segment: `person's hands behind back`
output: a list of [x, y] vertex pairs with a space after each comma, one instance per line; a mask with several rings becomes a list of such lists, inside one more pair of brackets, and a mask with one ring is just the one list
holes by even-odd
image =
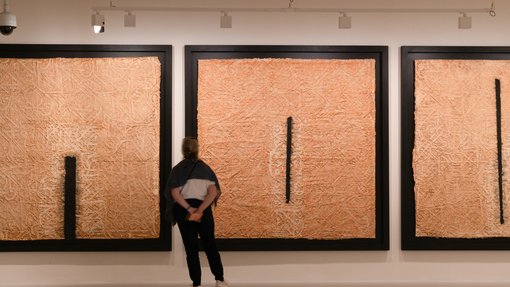
[[187, 220], [190, 221], [200, 222], [203, 215], [203, 213], [192, 213], [188, 215]]

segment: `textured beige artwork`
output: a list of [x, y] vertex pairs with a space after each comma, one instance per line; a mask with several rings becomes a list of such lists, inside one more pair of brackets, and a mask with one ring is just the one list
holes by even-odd
[[73, 156], [77, 157], [77, 227], [76, 238], [97, 239], [159, 238], [159, 179], [160, 63], [156, 57], [135, 58], [62, 58], [40, 59], [0, 59], [0, 191], [0, 240], [24, 240], [63, 239], [64, 211], [64, 156]]
[[[421, 237], [462, 238], [510, 237], [510, 224], [500, 224], [496, 105], [495, 79], [501, 80], [501, 121], [503, 172], [503, 200], [504, 210], [509, 207], [508, 187], [509, 183], [506, 175], [510, 174], [507, 163], [510, 156], [510, 97], [510, 61], [496, 60], [416, 60], [415, 65], [415, 139], [413, 155], [413, 166], [415, 186], [416, 236]], [[510, 210], [505, 210], [504, 218], [507, 223], [510, 219]]]
[[[218, 238], [296, 238], [321, 239], [375, 238], [375, 139], [375, 60], [235, 59], [223, 60], [199, 60], [198, 79], [198, 135], [201, 146], [201, 157], [213, 167], [217, 173], [223, 192], [216, 214], [216, 230]], [[288, 204], [285, 196], [287, 128], [287, 117], [293, 117], [291, 181], [291, 198]]]

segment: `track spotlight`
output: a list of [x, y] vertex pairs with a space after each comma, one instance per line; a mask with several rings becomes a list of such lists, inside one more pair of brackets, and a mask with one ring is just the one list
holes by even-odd
[[461, 29], [471, 29], [472, 27], [472, 18], [467, 16], [466, 13], [461, 13], [461, 15], [458, 19], [458, 28]]
[[346, 15], [345, 13], [341, 13], [341, 14], [338, 19], [338, 28], [343, 29], [350, 29], [352, 25], [351, 24], [351, 17]]
[[104, 15], [99, 14], [99, 12], [96, 12], [96, 14], [93, 14], [92, 17], [92, 24], [94, 32], [94, 33], [98, 34], [99, 33], [103, 33], [105, 30], [105, 19]]
[[4, 9], [2, 13], [0, 13], [0, 33], [4, 35], [10, 35], [16, 27], [17, 25], [16, 17], [15, 15], [10, 13], [9, 11], [9, 7], [8, 0], [4, 0]]
[[124, 26], [127, 27], [136, 27], [136, 16], [130, 13], [132, 12], [128, 11], [126, 15], [124, 15]]
[[223, 14], [220, 18], [220, 28], [232, 28], [232, 17], [226, 13], [224, 11]]

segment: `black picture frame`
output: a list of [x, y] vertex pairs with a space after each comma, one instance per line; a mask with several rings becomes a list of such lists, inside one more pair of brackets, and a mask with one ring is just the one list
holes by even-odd
[[475, 238], [471, 239], [465, 238], [449, 238], [417, 237], [415, 232], [416, 228], [416, 216], [414, 191], [413, 156], [415, 124], [414, 115], [415, 100], [414, 93], [414, 80], [415, 72], [414, 61], [421, 59], [435, 59], [456, 60], [460, 59], [473, 60], [510, 60], [510, 47], [480, 47], [444, 46], [402, 46], [401, 51], [401, 246], [402, 250], [510, 250], [510, 237]]
[[160, 233], [159, 238], [143, 239], [73, 239], [16, 241], [0, 240], [0, 251], [167, 251], [171, 250], [171, 227], [164, 219], [165, 201], [163, 194], [163, 189], [170, 171], [171, 165], [172, 112], [171, 87], [172, 46], [166, 45], [83, 45], [9, 44], [1, 44], [0, 49], [0, 58], [93, 58], [116, 57], [131, 57], [154, 56], [159, 58], [161, 65], [160, 98], [160, 202]]
[[198, 61], [202, 59], [273, 58], [322, 59], [375, 59], [376, 65], [376, 123], [376, 237], [371, 239], [316, 240], [300, 239], [269, 239], [265, 238], [247, 239], [217, 239], [218, 249], [226, 251], [279, 251], [302, 250], [389, 250], [389, 212], [388, 189], [388, 103], [387, 99], [388, 91], [388, 46], [292, 46], [240, 45], [190, 45], [185, 47], [185, 132], [187, 136], [197, 136], [197, 96], [198, 74]]

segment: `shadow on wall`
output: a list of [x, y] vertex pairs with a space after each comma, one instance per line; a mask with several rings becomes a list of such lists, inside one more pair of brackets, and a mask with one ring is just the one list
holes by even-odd
[[15, 253], [3, 253], [0, 259], [0, 266], [3, 265], [169, 265], [174, 261], [174, 257], [171, 252], [88, 252], [60, 252], [56, 253], [52, 252], [17, 252]]
[[467, 263], [465, 262], [474, 263], [508, 263], [509, 261], [510, 251], [494, 250], [496, 251], [434, 251], [429, 250], [425, 251], [400, 251], [399, 261], [403, 262], [430, 263]]
[[340, 263], [378, 263], [389, 262], [389, 253], [386, 251], [315, 251], [311, 252], [303, 251], [279, 251], [277, 252], [222, 252], [223, 263], [227, 266], [234, 266], [231, 262], [235, 262], [235, 266], [277, 265], [286, 264], [317, 264]]

